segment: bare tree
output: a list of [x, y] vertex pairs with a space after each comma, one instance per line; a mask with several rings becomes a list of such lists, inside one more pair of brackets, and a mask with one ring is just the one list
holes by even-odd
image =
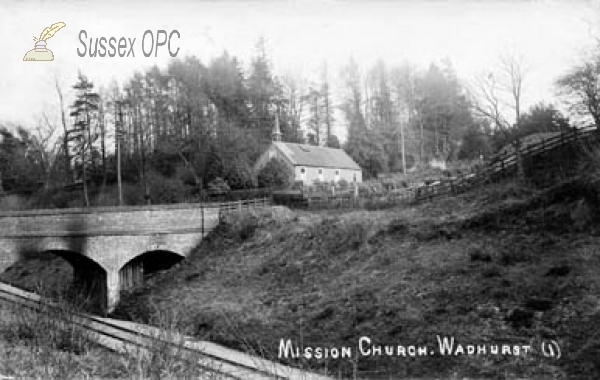
[[[400, 101], [406, 109], [408, 118], [407, 123], [407, 127], [412, 127], [413, 123], [418, 122], [419, 136], [419, 160], [422, 162], [425, 156], [425, 147], [424, 124], [422, 115], [419, 115], [419, 109], [417, 105], [419, 101], [417, 87], [418, 73], [416, 68], [407, 62], [403, 62], [399, 67], [395, 68], [392, 72], [392, 82], [398, 97], [398, 101]], [[408, 131], [403, 126], [403, 135]]]
[[514, 110], [515, 122], [516, 127], [518, 128], [521, 116], [522, 95], [523, 91], [523, 84], [526, 73], [523, 57], [520, 55], [513, 53], [506, 53], [501, 56], [500, 74], [502, 75], [501, 82], [504, 88], [503, 89], [510, 94], [511, 99], [510, 106]]
[[598, 51], [591, 55], [584, 63], [573, 68], [566, 74], [559, 78], [556, 83], [560, 95], [563, 96], [571, 111], [579, 115], [592, 117], [596, 125], [600, 127], [600, 42]]
[[284, 95], [287, 102], [289, 116], [294, 134], [294, 141], [299, 138], [299, 130], [301, 126], [304, 110], [307, 100], [307, 93], [306, 84], [299, 76], [292, 73], [288, 73], [282, 78]]
[[34, 132], [31, 144], [34, 150], [39, 163], [45, 176], [44, 181], [44, 189], [48, 190], [52, 173], [58, 156], [58, 153], [61, 148], [62, 141], [55, 138], [57, 127], [50, 122], [46, 114], [43, 114], [44, 124], [40, 122]]
[[64, 104], [64, 100], [62, 91], [58, 82], [58, 78], [55, 77], [55, 86], [59, 99], [60, 105], [61, 119], [61, 123], [63, 128], [62, 143], [62, 150], [65, 174], [67, 183], [72, 181], [73, 178], [71, 172], [71, 158], [69, 150], [69, 144], [73, 139], [74, 141], [73, 130], [69, 129], [67, 125]]
[[472, 97], [471, 102], [477, 112], [482, 116], [490, 120], [498, 130], [511, 128], [510, 124], [504, 116], [502, 101], [500, 99], [500, 90], [496, 78], [492, 72], [480, 75], [475, 80], [474, 87], [471, 88], [471, 93]]
[[[471, 90], [472, 97], [471, 102], [476, 112], [488, 119], [493, 123], [498, 133], [504, 135], [506, 139], [510, 140], [516, 154], [518, 177], [520, 181], [524, 181], [524, 172], [521, 154], [521, 139], [519, 133], [519, 124], [521, 116], [524, 82], [527, 73], [522, 56], [513, 52], [501, 54], [499, 67], [493, 72], [489, 72], [476, 78], [475, 85]], [[507, 109], [512, 109], [514, 113], [514, 124], [511, 125], [507, 116]]]
[[329, 146], [331, 142], [333, 115], [332, 117], [333, 110], [331, 104], [331, 97], [329, 80], [328, 67], [327, 62], [323, 62], [321, 77], [322, 82], [321, 89], [321, 93], [323, 100], [323, 104], [324, 122], [326, 127], [326, 131], [325, 146]]

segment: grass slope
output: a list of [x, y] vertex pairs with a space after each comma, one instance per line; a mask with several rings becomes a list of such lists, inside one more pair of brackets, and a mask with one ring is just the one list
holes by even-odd
[[[508, 184], [429, 204], [383, 211], [336, 213], [293, 213], [282, 207], [258, 214], [232, 215], [188, 260], [151, 280], [144, 289], [125, 296], [116, 315], [150, 323], [165, 314], [177, 314], [178, 326], [183, 332], [272, 359], [278, 359], [280, 339], [289, 339], [306, 347], [354, 347], [353, 358], [324, 359], [288, 358], [282, 362], [342, 377], [381, 378], [429, 377], [538, 378], [565, 377], [594, 378], [600, 375], [600, 256], [596, 250], [600, 242], [589, 198], [580, 183], [572, 183], [541, 193]], [[437, 351], [437, 335], [452, 336], [462, 344], [491, 344], [532, 345], [530, 355], [440, 355]], [[356, 348], [360, 336], [368, 336], [374, 344], [427, 346], [436, 354], [417, 357], [358, 355]], [[554, 339], [561, 349], [561, 359], [545, 357], [541, 351], [542, 341]]]

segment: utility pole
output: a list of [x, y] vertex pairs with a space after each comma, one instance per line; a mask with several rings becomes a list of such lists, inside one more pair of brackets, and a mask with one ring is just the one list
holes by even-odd
[[399, 95], [397, 100], [398, 112], [399, 132], [399, 136], [400, 141], [399, 143], [401, 152], [402, 166], [402, 172], [405, 177], [406, 175], [406, 168], [405, 149], [405, 145], [404, 132], [403, 128], [405, 119], [402, 111], [401, 100]]
[[314, 106], [315, 112], [314, 110], [315, 122], [316, 143], [317, 146], [320, 146], [320, 132], [319, 117], [318, 98], [319, 94], [315, 89], [313, 93], [314, 99]]
[[118, 120], [116, 124], [117, 161], [117, 174], [118, 186], [119, 206], [123, 206], [122, 189], [121, 162], [121, 139], [122, 141], [124, 131], [122, 129], [123, 118], [122, 107], [122, 100], [117, 100], [116, 104], [118, 108]]

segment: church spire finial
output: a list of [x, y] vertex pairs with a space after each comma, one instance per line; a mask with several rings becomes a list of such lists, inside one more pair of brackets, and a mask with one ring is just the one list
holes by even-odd
[[282, 135], [281, 131], [280, 130], [278, 114], [276, 112], [275, 118], [275, 122], [272, 134], [272, 137], [273, 141], [281, 141]]

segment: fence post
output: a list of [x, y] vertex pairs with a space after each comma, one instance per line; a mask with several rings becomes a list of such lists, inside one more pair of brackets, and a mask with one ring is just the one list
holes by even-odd
[[545, 152], [546, 150], [546, 140], [544, 137], [542, 140], [542, 145], [541, 143], [542, 148], [542, 152]]
[[238, 200], [238, 210], [241, 214], [242, 210], [242, 201], [240, 200]]

